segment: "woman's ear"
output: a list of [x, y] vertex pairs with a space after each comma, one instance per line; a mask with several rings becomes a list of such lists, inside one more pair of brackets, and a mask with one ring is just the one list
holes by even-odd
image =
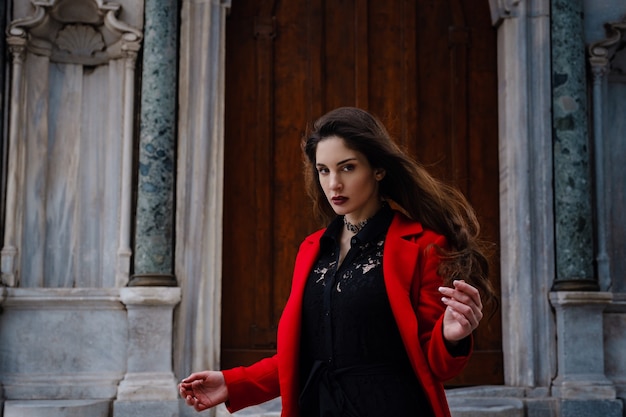
[[375, 179], [378, 181], [382, 180], [384, 177], [386, 173], [386, 171], [385, 170], [381, 168], [377, 168], [376, 170], [375, 168]]

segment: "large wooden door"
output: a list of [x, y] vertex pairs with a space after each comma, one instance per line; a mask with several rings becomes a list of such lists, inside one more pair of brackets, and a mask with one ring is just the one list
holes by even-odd
[[[457, 185], [473, 203], [482, 221], [484, 236], [497, 243], [499, 222], [496, 63], [496, 36], [491, 24], [487, 0], [472, 2], [464, 0], [391, 0], [383, 2], [362, 0], [299, 0], [281, 1], [235, 0], [227, 20], [226, 51], [226, 100], [222, 328], [222, 367], [247, 364], [274, 353], [277, 323], [290, 290], [294, 256], [303, 237], [320, 227], [312, 220], [309, 201], [303, 189], [300, 141], [308, 124], [332, 108], [350, 104], [370, 110], [384, 121], [391, 133], [438, 177]], [[503, 383], [500, 311], [477, 329], [475, 353], [466, 371], [449, 384], [453, 386]], [[491, 278], [499, 291], [499, 270], [496, 250]]]

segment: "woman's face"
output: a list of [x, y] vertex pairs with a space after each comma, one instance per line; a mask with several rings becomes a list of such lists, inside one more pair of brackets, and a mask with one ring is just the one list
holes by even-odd
[[367, 219], [374, 215], [380, 207], [379, 188], [379, 182], [384, 176], [384, 169], [373, 169], [364, 154], [346, 147], [344, 140], [336, 135], [321, 140], [317, 145], [316, 152], [316, 166], [320, 184], [330, 205], [337, 215], [345, 215], [348, 220], [353, 223]]

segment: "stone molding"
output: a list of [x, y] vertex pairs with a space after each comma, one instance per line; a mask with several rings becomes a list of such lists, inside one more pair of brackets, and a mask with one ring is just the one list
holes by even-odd
[[520, 4], [523, 0], [489, 0], [489, 5], [490, 5], [492, 24], [497, 27], [504, 19], [510, 18], [518, 16]]
[[[621, 20], [623, 21], [607, 23], [605, 26], [607, 34], [606, 38], [597, 42], [590, 44], [588, 48], [589, 60], [592, 68], [598, 68], [604, 71], [610, 71], [611, 61], [614, 57], [616, 53], [626, 42], [626, 20]], [[623, 73], [624, 80], [626, 82], [626, 73]]]
[[33, 0], [34, 11], [31, 16], [15, 20], [9, 26], [7, 32], [9, 37], [28, 38], [27, 46], [30, 51], [36, 54], [49, 57], [52, 62], [70, 63], [94, 66], [104, 64], [110, 60], [123, 57], [125, 51], [131, 44], [140, 44], [142, 37], [142, 32], [116, 18], [122, 8], [119, 4], [95, 0], [88, 1], [76, 0], [59, 1], [55, 0]]
[[124, 307], [120, 301], [118, 289], [62, 288], [2, 288], [6, 294], [6, 298], [2, 306], [6, 308], [25, 310], [53, 310], [58, 309], [65, 310], [69, 309], [76, 310], [123, 310]]
[[180, 289], [172, 289], [168, 287], [128, 287], [120, 289], [120, 299], [127, 307], [136, 305], [149, 306], [175, 306], [181, 300]]

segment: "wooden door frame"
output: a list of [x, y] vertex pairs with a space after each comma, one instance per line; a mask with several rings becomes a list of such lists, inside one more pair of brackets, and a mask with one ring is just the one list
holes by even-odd
[[[555, 372], [555, 327], [546, 292], [553, 278], [552, 218], [551, 214], [552, 195], [551, 186], [550, 101], [549, 44], [544, 38], [549, 36], [549, 0], [509, 2], [504, 0], [489, 0], [493, 25], [498, 27], [498, 77], [500, 170], [503, 174], [500, 181], [502, 319], [503, 323], [503, 349], [506, 386], [549, 387]], [[220, 321], [219, 316], [221, 277], [221, 250], [214, 250], [199, 256], [213, 273], [207, 274], [191, 274], [198, 269], [187, 266], [191, 261], [178, 263], [177, 274], [180, 280], [186, 275], [190, 285], [181, 280], [181, 285], [191, 287], [204, 280], [200, 290], [194, 293], [185, 290], [190, 303], [208, 306], [206, 313], [213, 313], [211, 331], [189, 331], [179, 335], [178, 349], [189, 355], [183, 363], [177, 366], [177, 374], [182, 377], [191, 369], [215, 368], [219, 360]], [[207, 176], [214, 175], [213, 182], [221, 184], [223, 179], [223, 155], [209, 164], [198, 164], [196, 175], [186, 177], [187, 188], [202, 187]], [[213, 233], [197, 235], [186, 245], [187, 249], [214, 247], [221, 236], [222, 219], [215, 219]], [[188, 215], [188, 222], [202, 224], [202, 219], [211, 215], [211, 209], [222, 204], [224, 191], [219, 187], [213, 187], [211, 205]], [[196, 320], [207, 315], [182, 313], [176, 318], [180, 329], [197, 328]], [[217, 117], [216, 135], [210, 135], [211, 146], [222, 150], [224, 145], [223, 118]], [[201, 49], [195, 60], [185, 55], [185, 67], [212, 58], [210, 48]], [[225, 95], [224, 88], [214, 88], [204, 100], [223, 104]], [[220, 43], [224, 49], [225, 22], [223, 18], [218, 20], [220, 27], [211, 29], [221, 37]], [[203, 125], [204, 113], [189, 114], [187, 123]], [[194, 88], [200, 91], [215, 80], [199, 80]], [[181, 197], [179, 206], [193, 203], [193, 196]], [[193, 135], [181, 136], [181, 141], [194, 144]], [[203, 25], [193, 20], [188, 27], [199, 29]], [[218, 83], [223, 86], [222, 75]]]

